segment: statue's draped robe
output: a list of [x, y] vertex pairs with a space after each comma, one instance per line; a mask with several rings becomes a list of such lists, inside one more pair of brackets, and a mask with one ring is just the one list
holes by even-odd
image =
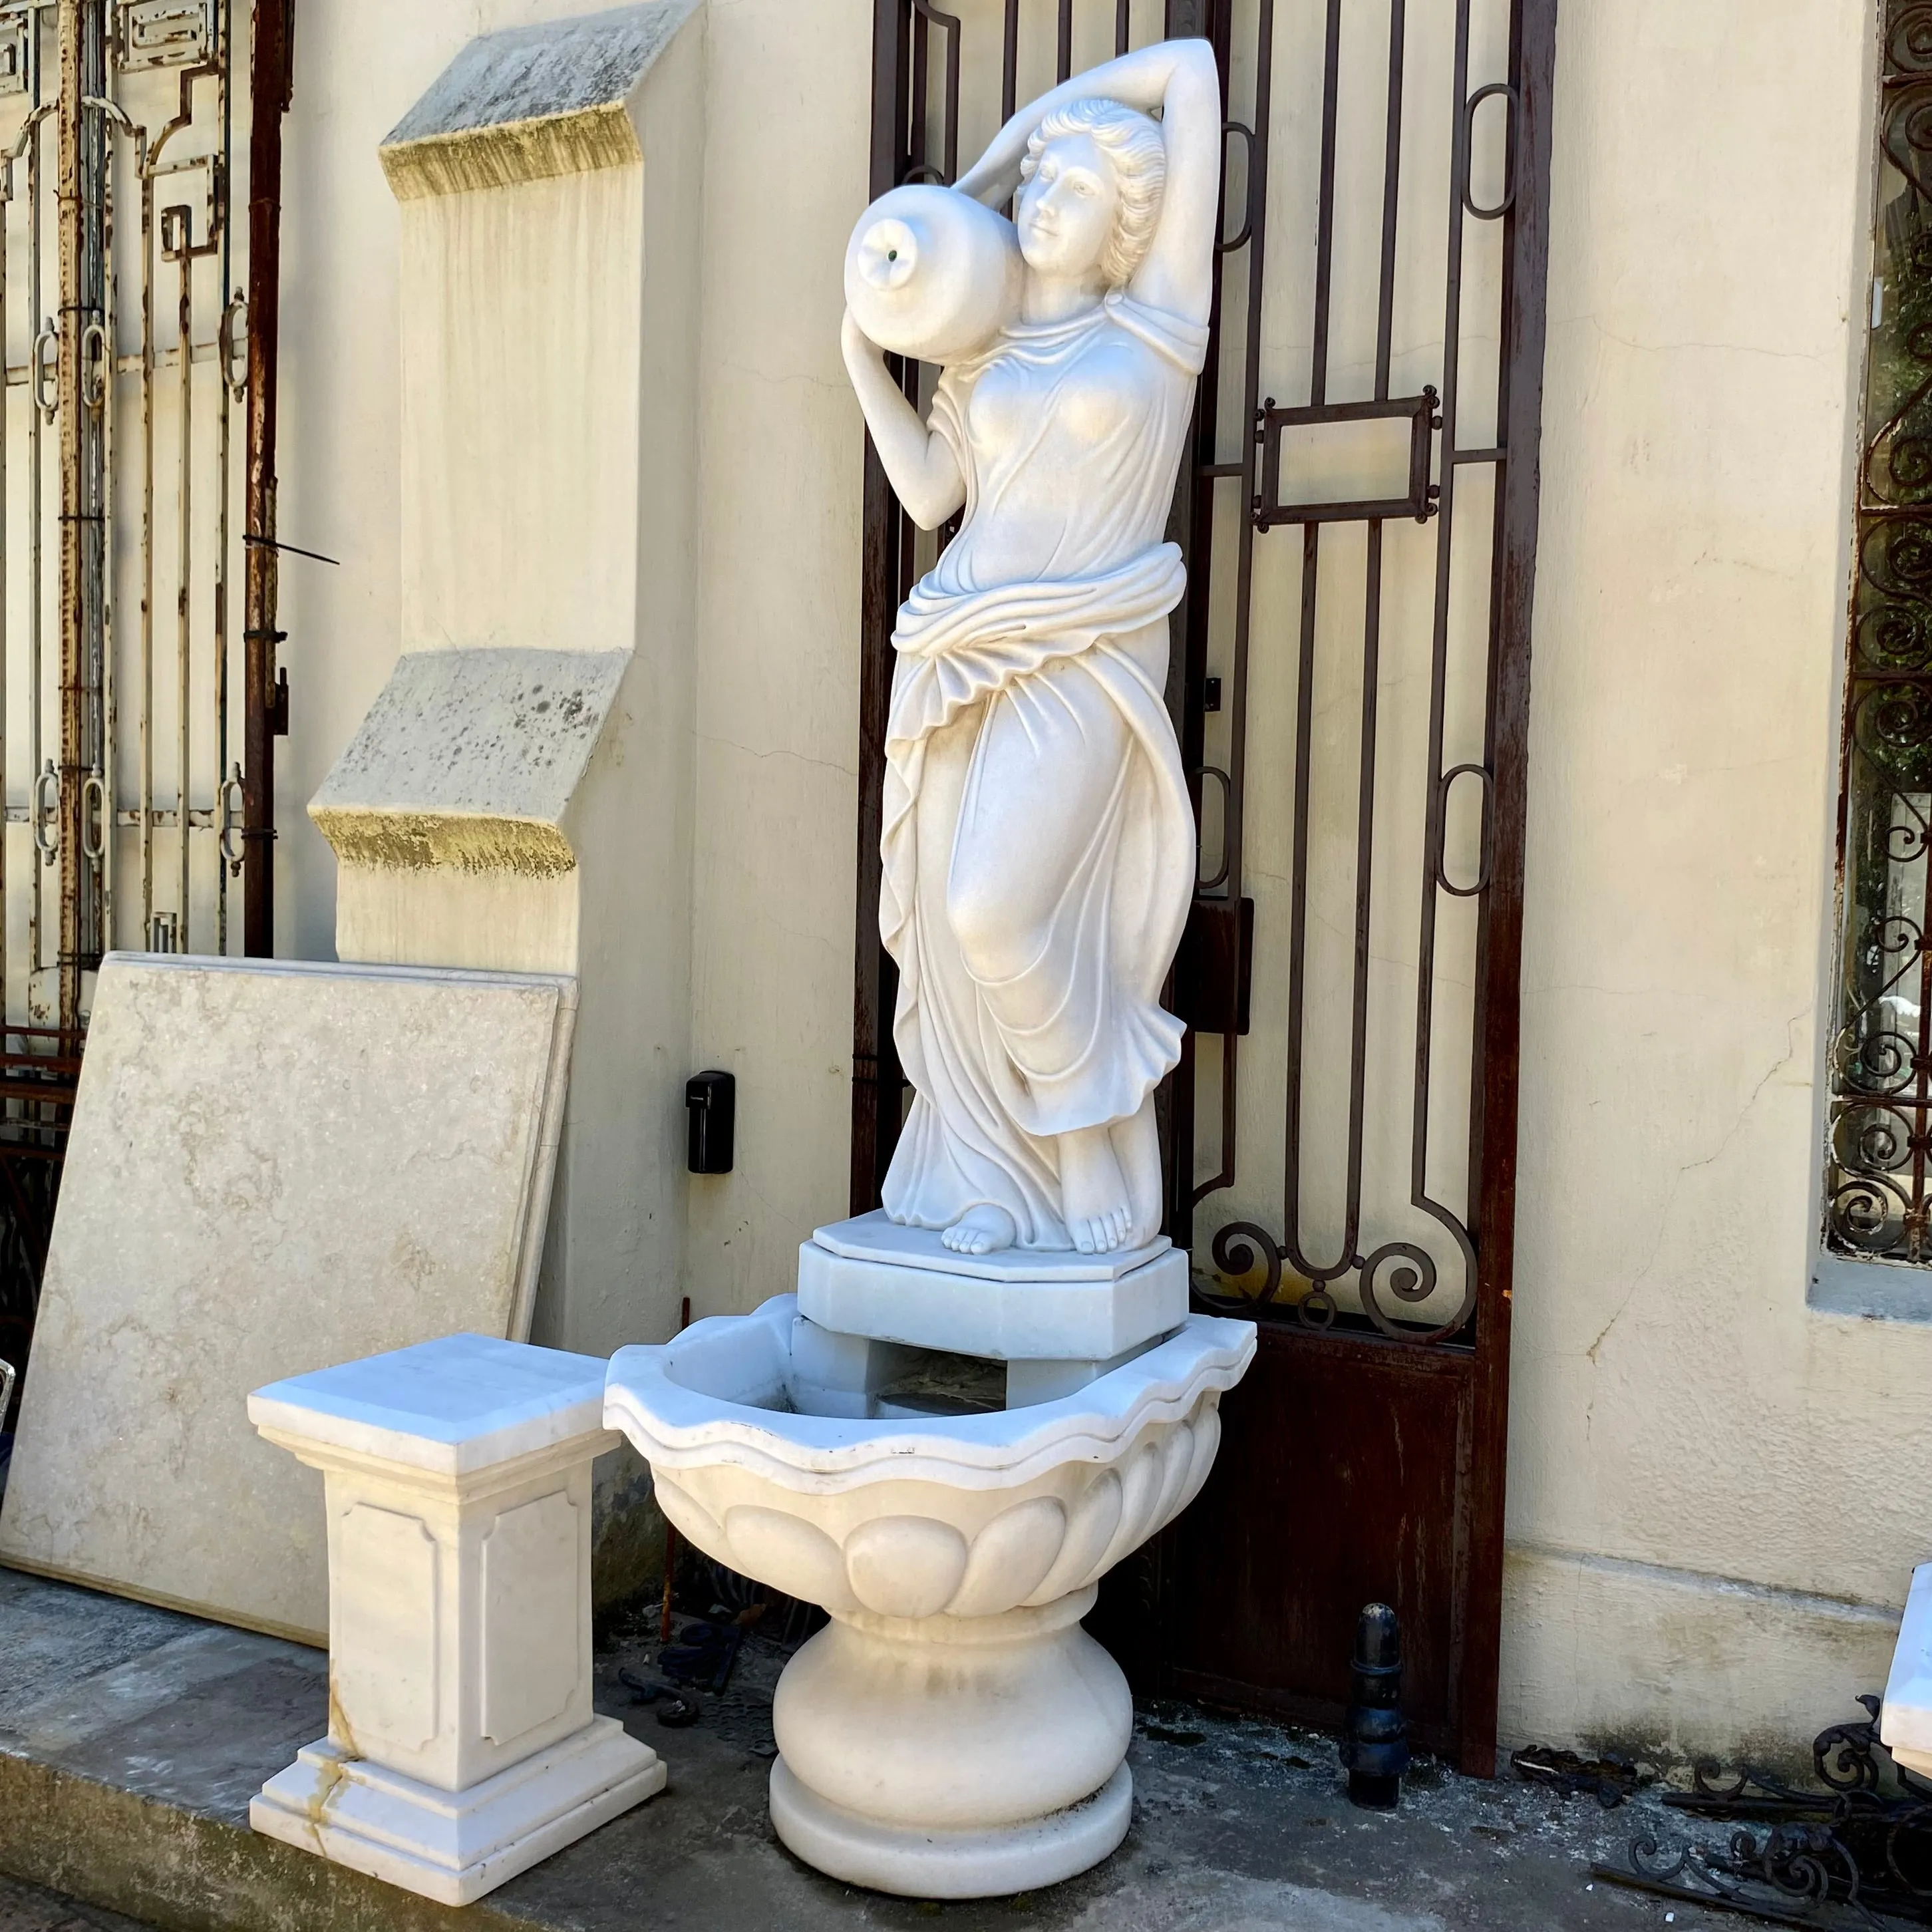
[[[1193, 892], [1196, 832], [1186, 781], [1163, 698], [1168, 615], [1182, 596], [1186, 577], [1178, 547], [1162, 541], [1207, 329], [1118, 295], [1069, 322], [1012, 326], [980, 357], [944, 371], [930, 418], [956, 458], [968, 488], [963, 527], [901, 609], [887, 740], [883, 832], [882, 936], [900, 971], [894, 1038], [916, 1096], [883, 1190], [886, 1211], [901, 1223], [940, 1228], [980, 1204], [1006, 1209], [1024, 1248], [1066, 1249], [1054, 1136], [1132, 1116], [1179, 1058], [1183, 1026], [1159, 1001]], [[1040, 800], [1033, 831], [1010, 836], [1013, 800]], [[956, 874], [975, 879], [970, 946]], [[988, 800], [1008, 803], [998, 844], [988, 845]], [[1011, 928], [987, 938], [988, 911]]]

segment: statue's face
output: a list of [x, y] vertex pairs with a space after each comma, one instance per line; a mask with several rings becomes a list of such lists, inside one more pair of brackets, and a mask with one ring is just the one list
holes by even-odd
[[1112, 232], [1120, 200], [1119, 186], [1112, 163], [1091, 136], [1082, 133], [1056, 138], [1044, 148], [1033, 176], [1022, 186], [1016, 206], [1016, 224], [1022, 254], [1030, 268], [1042, 273], [1066, 277], [1084, 276], [1100, 266]]

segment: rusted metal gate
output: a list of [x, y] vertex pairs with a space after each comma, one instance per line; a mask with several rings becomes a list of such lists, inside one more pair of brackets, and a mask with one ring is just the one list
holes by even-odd
[[[1190, 1024], [1185, 1059], [1162, 1096], [1174, 1238], [1193, 1248], [1200, 1304], [1254, 1316], [1262, 1346], [1246, 1383], [1228, 1400], [1216, 1474], [1181, 1522], [1116, 1578], [1100, 1621], [1141, 1685], [1330, 1724], [1342, 1715], [1356, 1612], [1379, 1598], [1402, 1616], [1411, 1724], [1425, 1743], [1484, 1774], [1494, 1769], [1513, 1240], [1528, 682], [1556, 0], [877, 0], [871, 184], [951, 177], [1018, 103], [1116, 51], [1166, 35], [1205, 34], [1220, 55], [1229, 126], [1214, 337], [1172, 530], [1189, 554], [1190, 595], [1175, 617], [1168, 692], [1202, 824], [1200, 884], [1169, 1001]], [[890, 1033], [895, 976], [877, 934], [879, 812], [894, 611], [931, 555], [867, 452], [852, 1208], [875, 1206], [904, 1104]], [[927, 393], [934, 371], [907, 370], [908, 393]]]
[[0, 1355], [21, 1360], [37, 1296], [96, 967], [110, 948], [224, 952], [272, 951], [272, 739], [286, 718], [275, 656], [274, 381], [281, 116], [289, 98], [291, 1], [187, 0], [3, 0], [0, 27]]

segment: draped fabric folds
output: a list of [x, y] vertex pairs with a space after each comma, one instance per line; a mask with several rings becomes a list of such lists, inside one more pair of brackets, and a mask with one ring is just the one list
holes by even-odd
[[1072, 322], [1010, 329], [986, 356], [945, 372], [932, 414], [968, 484], [963, 529], [902, 608], [886, 753], [880, 932], [900, 972], [894, 1038], [916, 1096], [883, 1192], [886, 1210], [902, 1223], [942, 1228], [980, 1204], [1006, 1209], [1024, 1248], [1066, 1249], [1054, 1136], [1132, 1115], [1178, 1059], [1183, 1028], [1159, 999], [1186, 917], [1195, 874], [1195, 824], [1163, 688], [1167, 620], [1186, 588], [1180, 552], [1162, 537], [1206, 332], [1118, 296]]

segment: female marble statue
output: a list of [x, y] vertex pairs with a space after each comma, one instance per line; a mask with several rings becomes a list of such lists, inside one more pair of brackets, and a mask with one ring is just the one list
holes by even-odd
[[921, 422], [848, 312], [842, 346], [877, 449], [902, 503], [923, 528], [964, 510], [962, 527], [901, 609], [886, 752], [881, 926], [901, 974], [894, 1037], [916, 1096], [884, 1190], [886, 1210], [898, 1223], [941, 1229], [946, 1247], [974, 1256], [1006, 1246], [1098, 1252], [1143, 1245], [1159, 1232], [1162, 1194], [1152, 1094], [1178, 1058], [1183, 1028], [1159, 1003], [1193, 890], [1196, 838], [1188, 791], [1163, 697], [1171, 613], [1185, 584], [1180, 550], [1162, 538], [1206, 342], [1221, 165], [1218, 73], [1206, 42], [1174, 41], [1146, 48], [1071, 80], [1013, 117], [957, 188], [992, 208], [1011, 196], [1023, 269], [1017, 314], [976, 352], [944, 368], [927, 424]]

